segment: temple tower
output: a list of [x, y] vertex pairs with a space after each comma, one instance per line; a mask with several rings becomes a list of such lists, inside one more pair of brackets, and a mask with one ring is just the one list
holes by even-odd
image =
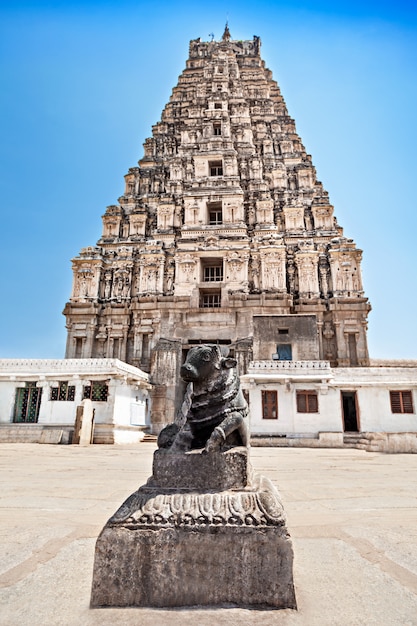
[[233, 41], [227, 28], [221, 41], [191, 41], [186, 66], [150, 138], [145, 141], [143, 159], [125, 175], [125, 191], [116, 204], [108, 207], [103, 217], [103, 234], [95, 247], [84, 248], [73, 261], [74, 280], [71, 298], [65, 309], [68, 331], [66, 358], [116, 357], [150, 372], [154, 388], [152, 410], [154, 430], [172, 420], [181, 398], [174, 385], [187, 348], [200, 342], [216, 342], [230, 345], [244, 374], [251, 359], [329, 360], [333, 367], [369, 365], [366, 332], [370, 305], [363, 291], [360, 266], [362, 253], [337, 223], [328, 197], [290, 117], [279, 88], [260, 56], [261, 40]]

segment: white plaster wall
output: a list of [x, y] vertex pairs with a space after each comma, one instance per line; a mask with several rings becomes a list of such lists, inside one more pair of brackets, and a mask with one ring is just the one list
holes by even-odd
[[73, 401], [50, 401], [44, 390], [42, 396], [38, 423], [43, 424], [49, 424], [72, 425], [75, 423], [77, 402]]
[[[250, 403], [250, 429], [253, 434], [283, 434], [293, 431], [293, 412], [288, 399], [289, 394], [284, 392], [284, 385], [269, 385], [263, 384], [249, 389]], [[273, 390], [278, 389], [278, 419], [262, 419], [262, 390]]]
[[391, 412], [389, 388], [368, 388], [357, 389], [357, 400], [359, 412], [359, 422], [361, 431], [376, 432], [413, 432], [417, 431], [417, 416], [416, 411], [417, 391], [412, 389], [414, 413], [410, 414], [399, 414]]
[[[324, 394], [315, 386], [304, 384], [291, 385], [290, 391], [286, 389], [286, 384], [260, 384], [249, 388], [251, 416], [250, 420], [251, 432], [255, 434], [278, 434], [301, 433], [316, 434], [321, 431], [338, 432], [343, 431], [340, 398], [340, 394], [330, 389]], [[318, 413], [298, 413], [296, 403], [296, 390], [312, 390], [318, 392]], [[278, 419], [262, 419], [262, 403], [261, 392], [263, 390], [278, 390]]]
[[[333, 394], [330, 389], [323, 393], [318, 387], [306, 384], [298, 384], [294, 386], [291, 396], [292, 404], [295, 417], [294, 424], [294, 432], [299, 433], [312, 433], [317, 434], [322, 431], [335, 432], [340, 432], [343, 430], [342, 425], [340, 399]], [[302, 390], [313, 391], [317, 393], [318, 401], [318, 413], [298, 413], [296, 403], [296, 390]]]
[[[75, 401], [50, 401], [50, 387], [46, 385], [43, 389], [41, 404], [38, 423], [45, 424], [75, 425], [77, 407], [81, 405], [83, 389], [84, 385], [89, 384], [88, 380], [81, 380], [81, 382], [76, 384]], [[109, 394], [106, 402], [98, 401], [93, 401], [92, 405], [95, 411], [94, 418], [95, 423], [111, 424], [112, 420], [114, 399], [114, 384], [109, 383]]]
[[0, 423], [9, 423], [13, 421], [13, 415], [15, 399], [15, 390], [18, 385], [16, 382], [2, 381], [0, 383]]
[[146, 404], [147, 393], [140, 389], [137, 389], [136, 385], [130, 386], [118, 380], [115, 392], [113, 423], [117, 425], [126, 426], [144, 426], [149, 424], [147, 412], [147, 402]]
[[113, 423], [118, 425], [129, 426], [131, 425], [130, 419], [131, 409], [131, 404], [135, 399], [134, 390], [126, 384], [122, 383], [122, 381], [117, 381], [117, 385], [115, 387], [114, 412], [113, 417]]
[[[320, 432], [343, 432], [343, 420], [341, 394], [341, 388], [330, 386], [323, 392], [319, 387], [301, 383], [291, 386], [291, 391], [287, 391], [285, 384], [261, 384], [249, 388], [251, 414], [250, 418], [251, 432], [255, 434], [268, 434], [301, 433], [316, 434]], [[357, 392], [358, 421], [358, 429], [363, 432], [417, 432], [417, 389], [412, 390], [413, 398], [414, 414], [392, 414], [391, 409], [389, 391], [389, 387], [361, 387], [352, 383], [346, 390]], [[296, 390], [315, 390], [318, 394], [318, 413], [298, 413], [296, 405]], [[278, 390], [278, 420], [262, 419], [262, 404], [261, 389]]]
[[140, 390], [134, 391], [133, 389], [130, 407], [130, 425], [144, 426], [150, 424], [149, 401], [147, 394], [145, 394]]
[[112, 380], [108, 384], [108, 394], [107, 401], [93, 401], [92, 404], [95, 411], [94, 418], [94, 422], [100, 424], [113, 424], [113, 417], [117, 394], [118, 381]]
[[[137, 425], [147, 425], [148, 421], [146, 395], [143, 391], [117, 380], [109, 382], [109, 394], [106, 402], [93, 401], [93, 407], [95, 411], [95, 422], [100, 424]], [[42, 394], [38, 422], [40, 424], [74, 425], [76, 417], [77, 406], [81, 405], [83, 386], [89, 382], [82, 379], [76, 386], [75, 401], [50, 401], [51, 387], [56, 384], [42, 383]], [[18, 381], [0, 381], [0, 423], [9, 423], [13, 422], [16, 388], [24, 385]]]
[[38, 423], [45, 424], [74, 425], [76, 417], [76, 407], [81, 404], [82, 394], [82, 383], [76, 383], [70, 380], [68, 385], [75, 385], [76, 388], [74, 401], [50, 401], [51, 387], [57, 386], [57, 383], [42, 383], [42, 395]]

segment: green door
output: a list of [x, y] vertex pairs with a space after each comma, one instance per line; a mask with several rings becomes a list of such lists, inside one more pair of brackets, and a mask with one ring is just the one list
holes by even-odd
[[26, 383], [26, 388], [16, 388], [16, 395], [14, 417], [13, 421], [16, 423], [35, 423], [38, 421], [42, 392], [42, 388], [36, 387], [36, 383]]

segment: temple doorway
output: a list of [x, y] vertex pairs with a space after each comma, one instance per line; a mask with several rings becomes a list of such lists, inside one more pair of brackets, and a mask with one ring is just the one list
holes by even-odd
[[343, 420], [343, 424], [344, 432], [359, 432], [358, 422], [357, 399], [355, 391], [342, 391], [341, 394], [342, 404]]

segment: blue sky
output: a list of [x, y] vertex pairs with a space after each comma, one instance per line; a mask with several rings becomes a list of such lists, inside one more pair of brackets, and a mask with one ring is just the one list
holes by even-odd
[[369, 320], [369, 350], [373, 358], [417, 358], [417, 301], [416, 200], [415, 196], [417, 145], [417, 4], [402, 2], [268, 2], [264, 0], [201, 3], [189, 2], [109, 2], [2, 1], [0, 8], [0, 72], [2, 88], [0, 95], [0, 192], [2, 221], [1, 258], [0, 357], [55, 358], [64, 357], [66, 334], [62, 310], [70, 295], [72, 279], [71, 260], [83, 246], [94, 245], [101, 234], [101, 215], [123, 192], [123, 175], [143, 156], [142, 144], [157, 121], [186, 62], [189, 39], [221, 37], [227, 18], [234, 39], [261, 37], [263, 57], [280, 86], [291, 116], [334, 206], [339, 223], [364, 252], [362, 268], [365, 289], [373, 307]]

